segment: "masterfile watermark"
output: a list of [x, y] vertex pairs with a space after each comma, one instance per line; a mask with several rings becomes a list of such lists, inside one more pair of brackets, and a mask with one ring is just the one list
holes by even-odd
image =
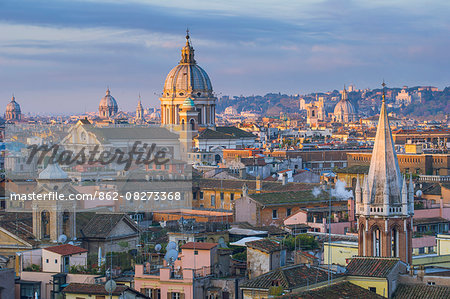
[[129, 170], [132, 164], [141, 165], [149, 165], [153, 163], [156, 165], [162, 165], [168, 163], [170, 159], [166, 157], [167, 153], [161, 149], [157, 150], [155, 143], [151, 144], [143, 143], [140, 141], [135, 141], [129, 152], [127, 152], [117, 148], [112, 151], [105, 149], [100, 151], [100, 146], [96, 145], [91, 150], [87, 147], [83, 147], [77, 152], [65, 149], [60, 152], [60, 145], [56, 144], [51, 146], [45, 145], [31, 145], [27, 148], [31, 150], [26, 163], [31, 164], [38, 153], [40, 153], [37, 164], [42, 163], [45, 157], [51, 152], [51, 156], [49, 158], [49, 162], [67, 166], [76, 164], [79, 165], [98, 163], [102, 165], [107, 165], [113, 163], [120, 165], [125, 164], [124, 171]]

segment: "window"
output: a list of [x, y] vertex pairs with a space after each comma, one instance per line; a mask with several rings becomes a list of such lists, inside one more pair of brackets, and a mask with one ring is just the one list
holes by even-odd
[[46, 263], [49, 263], [49, 259], [46, 259]]
[[194, 255], [198, 255], [198, 250], [195, 250], [194, 253]]
[[380, 230], [377, 228], [376, 227], [373, 231], [373, 256], [381, 256], [381, 247]]
[[398, 232], [396, 228], [393, 228], [391, 231], [391, 257], [398, 257]]
[[199, 192], [200, 198], [200, 200], [203, 200], [204, 199], [204, 195], [202, 191]]
[[425, 247], [421, 247], [420, 249], [419, 247], [419, 254], [424, 254], [425, 252]]
[[58, 262], [56, 258], [55, 260], [55, 264], [59, 263]]
[[197, 192], [193, 192], [193, 200], [196, 200], [197, 198]]
[[376, 287], [369, 287], [369, 291], [371, 291], [375, 293], [376, 293]]
[[428, 280], [427, 285], [432, 286], [436, 285], [435, 284], [435, 282], [433, 281], [429, 281]]
[[171, 299], [181, 299], [181, 294], [177, 292], [173, 293], [170, 294], [172, 294]]
[[215, 195], [211, 195], [211, 206], [214, 207], [215, 207]]
[[234, 199], [234, 193], [231, 193], [230, 196], [230, 201], [233, 201]]
[[142, 290], [141, 288], [141, 293], [143, 293], [149, 297], [151, 299], [161, 299], [161, 291], [160, 289], [152, 288], [143, 288]]
[[434, 251], [434, 247], [433, 246], [429, 246], [428, 249], [428, 253], [433, 253]]
[[277, 209], [273, 209], [272, 212], [272, 219], [277, 219], [278, 217]]
[[222, 192], [221, 191], [220, 196], [221, 201], [224, 201], [224, 192]]
[[287, 217], [291, 215], [291, 208], [287, 208], [286, 211], [286, 215]]

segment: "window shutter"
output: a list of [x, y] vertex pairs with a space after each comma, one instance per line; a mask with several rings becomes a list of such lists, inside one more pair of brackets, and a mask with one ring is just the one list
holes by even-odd
[[172, 293], [171, 292], [167, 292], [167, 299], [172, 299]]
[[185, 298], [185, 294], [184, 293], [180, 293], [180, 299], [184, 299]]

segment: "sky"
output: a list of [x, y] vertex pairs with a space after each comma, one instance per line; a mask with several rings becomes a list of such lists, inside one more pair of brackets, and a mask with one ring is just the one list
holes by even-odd
[[0, 98], [3, 105], [0, 109], [2, 114], [13, 93], [25, 113], [81, 113], [87, 111], [95, 111], [108, 86], [118, 102], [119, 110], [130, 111], [135, 109], [140, 94], [144, 107], [157, 107], [166, 75], [180, 60], [181, 48], [185, 43], [186, 28], [189, 28], [197, 62], [209, 74], [216, 95], [263, 95], [269, 92], [279, 92], [289, 94], [303, 94], [340, 89], [345, 85], [354, 84], [356, 88], [379, 88], [383, 78], [390, 87], [430, 85], [442, 88], [450, 84], [450, 1], [383, 0], [357, 1], [343, 0], [229, 0], [225, 1], [173, 0], [152, 1], [138, 0], [80, 0], [76, 1], [0, 0]]

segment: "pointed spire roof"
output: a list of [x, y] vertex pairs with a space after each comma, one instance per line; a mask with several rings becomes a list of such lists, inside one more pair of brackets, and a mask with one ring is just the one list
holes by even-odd
[[[373, 204], [383, 204], [383, 195], [385, 188], [385, 184], [388, 184], [387, 189], [389, 193], [389, 204], [401, 204], [401, 176], [394, 144], [389, 123], [388, 114], [386, 110], [385, 99], [385, 94], [383, 90], [383, 98], [379, 120], [375, 140], [368, 177], [369, 197], [369, 202]], [[383, 89], [386, 84], [383, 81]]]

